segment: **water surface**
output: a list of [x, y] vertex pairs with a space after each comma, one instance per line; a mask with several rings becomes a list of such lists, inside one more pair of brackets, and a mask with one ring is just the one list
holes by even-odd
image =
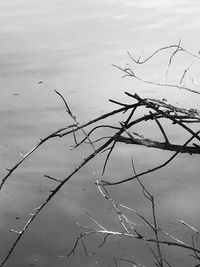
[[[189, 106], [198, 105], [199, 99], [191, 94], [173, 89], [150, 88], [133, 80], [121, 79], [122, 74], [110, 65], [115, 64], [123, 66], [130, 61], [126, 53], [128, 51], [138, 57], [142, 52], [146, 55], [163, 46], [177, 43], [181, 37], [183, 47], [195, 53], [199, 50], [199, 21], [200, 6], [199, 1], [179, 0], [168, 1], [162, 0], [99, 0], [93, 1], [67, 0], [11, 0], [0, 2], [0, 87], [1, 159], [0, 164], [2, 177], [6, 173], [5, 169], [13, 165], [20, 159], [20, 155], [25, 153], [41, 138], [58, 128], [71, 122], [64, 112], [64, 106], [53, 90], [58, 90], [64, 95], [80, 122], [84, 122], [113, 108], [108, 101], [110, 97], [121, 101], [126, 99], [123, 94], [124, 90], [150, 97], [167, 98], [170, 102]], [[87, 166], [69, 182], [39, 216], [27, 232], [6, 266], [24, 267], [29, 265], [40, 266], [114, 266], [114, 257], [129, 257], [134, 253], [140, 263], [149, 265], [152, 258], [147, 251], [144, 256], [142, 245], [134, 242], [114, 239], [99, 253], [90, 257], [85, 257], [81, 247], [76, 255], [67, 260], [64, 257], [72, 247], [79, 232], [76, 222], [87, 224], [88, 220], [82, 209], [87, 209], [94, 217], [112, 227], [118, 225], [114, 213], [101, 197], [94, 184], [93, 171], [100, 173], [100, 167], [103, 160], [102, 157]], [[43, 179], [43, 173], [58, 177], [64, 177], [82, 160], [82, 156], [89, 152], [85, 147], [75, 152], [68, 149], [74, 142], [70, 139], [52, 141], [45, 145], [28, 160], [9, 180], [1, 194], [1, 247], [0, 258], [5, 256], [16, 236], [9, 232], [10, 228], [21, 229], [27, 220], [29, 213], [42, 202], [56, 183]], [[199, 195], [198, 172], [198, 157], [189, 157], [183, 154], [168, 167], [144, 180], [158, 199], [158, 205], [161, 223], [165, 222], [180, 238], [184, 232], [177, 219], [185, 219], [196, 227], [199, 220]], [[113, 179], [118, 175], [125, 177], [131, 175], [130, 159], [133, 153], [132, 148], [119, 147], [114, 153], [106, 174]], [[113, 192], [114, 197], [125, 204], [129, 204], [148, 214], [148, 209], [139, 192], [129, 184]], [[170, 154], [153, 152], [143, 149], [135, 149], [134, 155], [138, 170], [149, 167], [156, 162], [166, 159]], [[148, 77], [163, 79], [163, 61], [158, 58], [141, 70]], [[190, 266], [189, 258], [177, 256], [177, 251], [170, 251], [170, 258], [175, 266]], [[92, 239], [86, 244], [92, 252], [98, 239]], [[185, 61], [190, 64], [190, 60], [180, 58], [176, 63], [180, 69]], [[170, 80], [177, 79], [172, 72]], [[179, 138], [178, 133], [173, 132], [174, 138]]]

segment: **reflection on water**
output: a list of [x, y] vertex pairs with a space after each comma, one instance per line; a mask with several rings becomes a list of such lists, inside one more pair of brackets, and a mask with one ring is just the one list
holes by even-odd
[[[122, 89], [140, 92], [139, 88], [143, 88], [142, 94], [155, 97], [165, 97], [172, 101], [182, 103], [195, 101], [191, 95], [154, 88], [154, 93], [150, 92], [146, 86], [132, 81], [119, 79], [121, 74], [110, 65], [113, 63], [124, 66], [128, 60], [126, 51], [139, 55], [144, 50], [148, 53], [162, 46], [178, 42], [180, 36], [185, 48], [198, 51], [199, 36], [197, 33], [200, 25], [199, 16], [200, 6], [199, 1], [179, 0], [139, 0], [122, 0], [118, 1], [110, 0], [93, 1], [67, 0], [11, 0], [0, 2], [0, 82], [1, 164], [1, 175], [5, 174], [5, 168], [11, 166], [20, 159], [20, 153], [24, 154], [41, 137], [69, 122], [61, 102], [52, 90], [58, 89], [67, 99], [71, 107], [81, 121], [85, 121], [111, 109], [107, 102], [108, 98], [123, 99]], [[81, 248], [77, 256], [66, 261], [65, 254], [72, 246], [79, 229], [75, 225], [77, 220], [86, 225], [88, 221], [81, 209], [87, 209], [99, 220], [104, 219], [111, 210], [97, 193], [92, 176], [93, 170], [98, 171], [101, 162], [95, 161], [86, 168], [70, 182], [41, 214], [29, 230], [6, 266], [24, 267], [30, 265], [45, 266], [114, 266], [114, 250], [122, 256], [129, 256], [134, 250], [140, 262], [148, 265], [149, 258], [144, 258], [139, 244], [126, 244], [121, 239], [118, 246], [115, 240], [108, 244], [108, 248], [104, 253], [89, 257], [84, 257]], [[83, 150], [69, 154], [68, 148], [72, 145], [72, 140], [50, 142], [28, 160], [9, 181], [0, 197], [2, 205], [1, 214], [1, 259], [9, 249], [11, 242], [15, 237], [8, 229], [13, 228], [21, 228], [28, 219], [28, 215], [45, 197], [54, 185], [42, 178], [42, 174], [50, 174], [60, 177], [66, 176], [81, 160], [81, 156], [87, 152]], [[146, 182], [158, 198], [158, 206], [161, 216], [161, 221], [177, 222], [177, 217], [187, 219], [195, 225], [199, 218], [197, 206], [193, 203], [199, 203], [197, 168], [197, 161], [184, 156], [162, 171], [147, 179]], [[130, 175], [131, 169], [129, 165], [132, 150], [123, 151], [123, 161], [119, 157], [122, 153], [120, 149], [114, 153], [109, 175], [114, 178], [123, 167], [122, 176]], [[121, 189], [113, 192], [114, 196], [127, 204], [133, 204], [145, 212], [141, 197], [130, 185], [124, 186], [125, 196]], [[139, 168], [147, 168], [156, 161], [167, 156], [157, 152], [149, 156], [149, 151], [136, 149], [135, 156]], [[151, 69], [144, 67], [144, 73], [149, 77], [156, 77], [160, 68], [159, 61], [155, 61]], [[178, 258], [180, 266], [189, 266], [187, 260]], [[106, 219], [109, 225], [116, 224], [112, 216]], [[127, 254], [121, 255], [123, 246], [127, 246]], [[171, 250], [171, 259], [176, 259]], [[91, 244], [96, 243], [92, 238]], [[98, 258], [99, 265], [95, 264]]]

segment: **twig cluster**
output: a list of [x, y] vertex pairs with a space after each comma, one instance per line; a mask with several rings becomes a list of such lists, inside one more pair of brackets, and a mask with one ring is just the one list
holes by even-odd
[[[91, 146], [92, 150], [90, 154], [66, 177], [60, 179], [47, 175], [43, 175], [48, 179], [54, 180], [57, 184], [40, 206], [34, 209], [30, 214], [30, 218], [21, 231], [11, 230], [18, 235], [0, 266], [3, 266], [11, 256], [14, 250], [22, 237], [37, 216], [68, 181], [89, 162], [102, 153], [107, 153], [103, 167], [102, 178], [95, 181], [99, 191], [103, 197], [110, 201], [117, 215], [123, 230], [117, 232], [106, 228], [90, 216], [89, 217], [97, 227], [96, 229], [91, 229], [86, 226], [81, 226], [82, 231], [69, 255], [74, 252], [79, 241], [81, 241], [87, 256], [87, 250], [82, 237], [89, 235], [98, 233], [103, 235], [103, 241], [98, 248], [100, 248], [104, 245], [108, 237], [113, 235], [118, 236], [123, 236], [156, 244], [156, 252], [151, 250], [154, 256], [156, 266], [171, 266], [169, 262], [163, 257], [162, 252], [161, 245], [174, 246], [187, 249], [193, 253], [193, 257], [198, 260], [200, 259], [200, 251], [195, 244], [189, 245], [166, 232], [161, 230], [158, 225], [154, 197], [139, 179], [139, 177], [148, 174], [166, 166], [180, 153], [196, 154], [200, 154], [200, 130], [194, 130], [200, 121], [200, 110], [189, 108], [179, 107], [169, 104], [166, 99], [160, 100], [149, 98], [143, 98], [136, 94], [125, 92], [126, 96], [131, 100], [131, 104], [125, 103], [110, 99], [111, 102], [118, 106], [117, 108], [92, 120], [83, 124], [80, 124], [71, 110], [63, 95], [55, 91], [63, 101], [68, 115], [72, 118], [74, 123], [56, 130], [38, 142], [29, 152], [25, 154], [21, 160], [11, 168], [9, 168], [6, 176], [2, 178], [0, 185], [0, 190], [5, 186], [8, 179], [32, 153], [40, 148], [43, 144], [52, 139], [65, 137], [71, 134], [75, 144], [74, 148], [80, 147], [84, 142]], [[133, 176], [122, 179], [119, 177], [112, 181], [106, 180], [105, 175], [106, 168], [113, 151], [118, 143], [141, 146], [170, 151], [173, 153], [169, 159], [161, 164], [137, 174], [132, 161], [133, 172]], [[198, 95], [200, 91], [184, 86], [183, 82], [186, 77], [189, 70], [196, 60], [200, 59], [198, 55], [195, 55], [182, 48], [179, 41], [178, 45], [173, 45], [161, 48], [143, 60], [140, 58], [136, 59], [128, 53], [129, 57], [134, 64], [144, 64], [150, 60], [156, 55], [161, 52], [170, 49], [175, 49], [170, 56], [165, 77], [165, 82], [163, 83], [146, 80], [140, 77], [130, 68], [123, 68], [115, 66], [124, 73], [124, 77], [129, 77], [134, 78], [146, 83], [158, 86], [172, 87], [185, 90]], [[137, 180], [146, 199], [151, 203], [152, 215], [152, 222], [136, 211], [113, 200], [108, 192], [107, 187], [129, 182], [133, 180]], [[173, 59], [179, 52], [183, 52], [192, 57], [193, 61], [184, 71], [179, 83], [174, 85], [166, 82]], [[158, 133], [154, 139], [142, 135], [140, 132], [135, 132], [134, 127], [149, 122], [153, 125], [153, 123], [164, 140], [162, 142], [157, 139]], [[178, 126], [181, 135], [187, 133], [188, 138], [181, 144], [172, 142], [170, 136], [166, 130], [166, 122]], [[153, 233], [154, 237], [145, 237], [137, 228], [139, 225], [131, 220], [122, 210], [122, 208], [138, 216], [143, 222], [143, 227], [149, 227]], [[93, 135], [103, 128], [107, 129], [111, 132], [110, 136], [101, 136], [95, 139]], [[117, 267], [117, 261], [124, 261], [129, 262], [135, 266], [144, 266], [131, 260], [119, 258], [115, 258], [115, 264]], [[182, 221], [180, 222], [199, 236], [199, 231], [187, 222]], [[174, 240], [170, 241], [159, 238], [161, 233]], [[77, 132], [81, 132], [83, 136], [82, 140], [77, 140], [76, 136]], [[123, 120], [115, 122], [115, 115], [121, 115]], [[103, 122], [108, 118], [112, 119], [112, 123], [106, 124]]]

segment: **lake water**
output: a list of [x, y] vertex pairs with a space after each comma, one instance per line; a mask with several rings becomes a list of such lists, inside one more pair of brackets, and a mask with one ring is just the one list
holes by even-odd
[[[1, 125], [0, 160], [1, 177], [6, 173], [5, 169], [15, 164], [20, 158], [20, 153], [24, 154], [43, 137], [62, 126], [71, 123], [65, 113], [63, 104], [54, 91], [55, 89], [62, 93], [80, 122], [84, 122], [114, 108], [108, 101], [109, 98], [125, 101], [124, 91], [137, 92], [143, 96], [165, 98], [170, 102], [189, 107], [198, 107], [199, 100], [197, 95], [173, 89], [150, 88], [143, 84], [130, 79], [121, 79], [122, 74], [111, 65], [125, 66], [129, 61], [127, 51], [138, 57], [142, 52], [146, 55], [161, 47], [177, 43], [181, 37], [183, 47], [194, 53], [199, 52], [200, 3], [196, 0], [82, 0], [1, 0], [0, 5], [0, 121]], [[99, 253], [86, 257], [80, 245], [76, 254], [67, 260], [64, 256], [70, 251], [80, 230], [76, 222], [86, 225], [90, 222], [82, 209], [86, 209], [95, 218], [109, 227], [119, 227], [116, 217], [109, 204], [101, 197], [94, 184], [93, 172], [100, 173], [103, 157], [101, 157], [81, 170], [57, 195], [41, 213], [23, 237], [6, 266], [24, 267], [29, 265], [46, 267], [51, 266], [116, 266], [113, 258], [118, 257], [129, 259], [134, 255], [139, 263], [149, 266], [153, 266], [152, 256], [147, 247], [133, 240], [111, 239]], [[0, 229], [1, 233], [0, 248], [0, 258], [3, 259], [17, 236], [8, 229], [20, 230], [29, 218], [29, 213], [40, 204], [54, 187], [55, 183], [42, 177], [44, 173], [57, 177], [65, 177], [82, 159], [89, 151], [85, 148], [70, 152], [69, 148], [74, 142], [69, 138], [50, 142], [42, 147], [11, 176], [0, 195], [1, 207]], [[156, 197], [160, 224], [180, 238], [191, 241], [191, 234], [177, 221], [182, 218], [197, 228], [200, 217], [199, 210], [200, 192], [198, 169], [198, 157], [194, 156], [181, 155], [168, 167], [143, 180]], [[117, 176], [126, 177], [131, 174], [131, 156], [134, 148], [119, 146], [113, 155], [106, 174], [113, 179]], [[113, 197], [125, 204], [135, 207], [143, 213], [148, 214], [149, 209], [134, 183], [113, 189]], [[155, 162], [167, 159], [172, 154], [164, 152], [153, 152], [140, 148], [134, 150], [134, 156], [138, 170], [152, 166]], [[159, 56], [150, 67], [145, 65], [141, 73], [153, 79], [163, 79], [163, 66], [167, 67], [167, 61], [160, 61]], [[191, 259], [180, 254], [180, 250], [168, 249], [165, 252], [173, 266], [191, 266]], [[101, 240], [92, 238], [85, 241], [88, 251], [94, 252]], [[191, 59], [184, 58], [175, 62], [180, 70], [186, 60], [186, 68], [191, 63]], [[174, 132], [172, 137], [179, 139], [178, 133]], [[198, 70], [193, 70], [198, 82]], [[169, 79], [176, 79], [173, 71]], [[121, 262], [119, 266], [127, 266]]]

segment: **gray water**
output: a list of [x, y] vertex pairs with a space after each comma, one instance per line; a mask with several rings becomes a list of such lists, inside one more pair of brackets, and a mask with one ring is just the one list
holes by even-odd
[[[148, 54], [163, 46], [177, 43], [181, 37], [183, 47], [194, 53], [199, 50], [200, 5], [199, 1], [185, 0], [114, 0], [56, 0], [1, 0], [0, 5], [0, 121], [1, 149], [0, 157], [1, 177], [6, 173], [5, 169], [12, 166], [41, 138], [58, 128], [72, 122], [65, 114], [63, 103], [54, 92], [55, 89], [63, 94], [80, 122], [84, 122], [114, 108], [107, 99], [125, 100], [124, 90], [150, 97], [167, 98], [169, 102], [190, 107], [198, 106], [198, 96], [173, 89], [150, 88], [143, 84], [129, 79], [121, 79], [122, 74], [111, 65], [125, 66], [129, 61], [127, 50], [138, 57], [142, 52]], [[130, 240], [112, 238], [98, 254], [86, 257], [80, 245], [75, 256], [68, 259], [64, 258], [72, 247], [80, 230], [76, 222], [86, 225], [90, 222], [83, 209], [88, 210], [93, 217], [110, 228], [119, 229], [116, 217], [110, 206], [100, 195], [94, 183], [93, 172], [100, 173], [103, 157], [86, 166], [63, 188], [38, 217], [23, 237], [6, 266], [24, 267], [29, 266], [115, 266], [114, 258], [120, 257], [130, 259], [134, 255], [139, 263], [152, 267], [152, 256], [141, 243]], [[20, 167], [8, 181], [1, 194], [1, 213], [0, 228], [1, 232], [0, 255], [1, 260], [7, 254], [16, 236], [10, 229], [20, 230], [29, 218], [29, 213], [40, 204], [54, 187], [55, 183], [42, 177], [44, 173], [57, 177], [65, 177], [82, 159], [89, 151], [85, 147], [77, 151], [70, 151], [69, 147], [74, 144], [72, 139], [51, 141], [45, 145]], [[160, 223], [179, 238], [191, 240], [190, 235], [177, 220], [183, 219], [198, 228], [199, 208], [198, 157], [183, 156], [179, 157], [168, 167], [143, 180], [156, 197]], [[132, 173], [130, 163], [133, 152], [132, 148], [119, 146], [113, 155], [106, 174], [113, 179], [117, 176], [126, 177]], [[127, 184], [113, 191], [114, 198], [147, 214], [149, 209], [135, 185]], [[171, 154], [154, 151], [153, 156], [149, 150], [135, 148], [134, 153], [138, 171], [151, 166], [157, 162], [167, 159]], [[191, 259], [183, 256], [179, 250], [170, 249], [165, 251], [173, 266], [191, 266]], [[163, 79], [161, 63], [158, 59], [153, 61], [151, 67], [145, 65], [142, 71], [148, 78]], [[101, 241], [97, 238], [90, 238], [86, 243], [89, 252], [94, 252]], [[176, 62], [178, 69], [185, 63], [181, 59]], [[179, 138], [178, 133], [174, 132], [173, 137]], [[171, 80], [177, 78], [171, 75]], [[131, 266], [124, 264], [118, 266]]]

